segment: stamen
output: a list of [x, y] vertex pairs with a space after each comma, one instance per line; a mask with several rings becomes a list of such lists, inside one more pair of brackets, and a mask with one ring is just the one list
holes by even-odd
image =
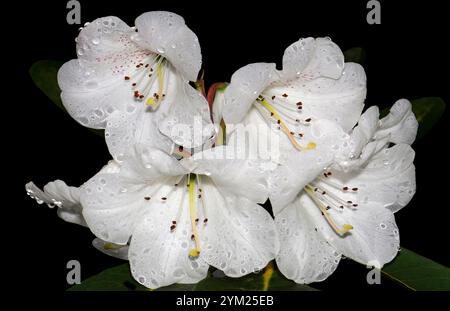
[[348, 232], [353, 229], [353, 226], [349, 224], [343, 224], [342, 228], [339, 228], [338, 226], [331, 217], [331, 216], [327, 210], [327, 207], [323, 205], [321, 201], [317, 198], [314, 192], [312, 187], [310, 185], [306, 185], [304, 189], [309, 196], [314, 202], [321, 212], [322, 215], [324, 216], [328, 223], [336, 233], [342, 236]]
[[198, 192], [200, 193], [198, 196], [201, 200], [202, 211], [203, 213], [203, 219], [204, 217], [203, 223], [206, 224], [208, 220], [207, 216], [206, 207], [204, 200], [204, 196], [201, 194], [202, 192], [202, 186], [201, 179], [199, 175], [197, 175]]
[[299, 145], [296, 140], [293, 133], [287, 126], [283, 121], [279, 115], [275, 110], [267, 101], [264, 97], [260, 96], [257, 100], [270, 112], [272, 117], [274, 117], [277, 121], [277, 125], [278, 123], [281, 127], [283, 131], [287, 136], [295, 148], [300, 151], [307, 150], [315, 149], [317, 145], [313, 142], [308, 143], [306, 147]]
[[189, 253], [189, 257], [193, 258], [197, 258], [199, 256], [200, 252], [200, 243], [198, 235], [198, 232], [195, 220], [196, 220], [195, 211], [195, 205], [194, 207], [195, 201], [195, 175], [190, 173], [189, 178], [189, 184], [190, 206], [190, 215], [192, 231], [192, 237], [195, 243], [195, 248], [190, 250]]
[[[183, 204], [185, 195], [185, 191], [180, 191], [181, 193], [181, 200], [180, 198], [181, 205], [178, 210], [177, 213], [175, 220], [173, 220], [171, 225], [170, 230], [172, 232], [176, 229], [176, 226], [179, 221], [182, 211]], [[187, 175], [183, 175], [175, 184], [175, 187], [177, 187], [177, 185], [183, 182], [183, 180], [186, 176]], [[175, 227], [173, 227], [174, 225]]]

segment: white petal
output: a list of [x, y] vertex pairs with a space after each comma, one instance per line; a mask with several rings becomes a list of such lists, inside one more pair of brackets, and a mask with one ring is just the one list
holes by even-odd
[[415, 174], [415, 168], [413, 164], [414, 156], [414, 152], [410, 146], [405, 144], [397, 145], [390, 148], [385, 148], [370, 159], [365, 166], [357, 170], [347, 173], [341, 172], [337, 172], [332, 176], [346, 182], [349, 186], [358, 188], [357, 197], [357, 202], [374, 202], [395, 212], [407, 205], [413, 196], [416, 189]]
[[254, 63], [243, 67], [236, 71], [232, 76], [231, 81], [225, 91], [225, 105], [223, 109], [223, 117], [226, 123], [238, 124], [245, 116], [253, 103], [268, 85], [274, 81], [277, 75], [276, 71], [275, 64], [271, 63]]
[[411, 104], [407, 99], [400, 99], [391, 107], [390, 112], [387, 116], [380, 120], [380, 126], [374, 137], [380, 139], [389, 135], [390, 142], [398, 144], [404, 143], [407, 144], [412, 144], [416, 137], [418, 127], [418, 123], [414, 114], [412, 111]]
[[57, 212], [59, 217], [66, 221], [84, 226], [86, 226], [86, 223], [81, 213], [82, 211], [82, 207], [80, 203], [80, 197], [79, 188], [67, 186], [62, 180], [56, 180], [49, 183], [44, 187], [44, 192], [35, 186], [33, 182], [26, 183], [26, 187], [27, 193], [39, 203], [45, 203], [51, 207], [57, 206], [58, 210]]
[[253, 202], [264, 203], [268, 196], [267, 174], [271, 171], [271, 166], [269, 162], [253, 157], [245, 157], [245, 154], [239, 154], [239, 150], [230, 145], [226, 146], [220, 146], [195, 154], [190, 158], [181, 160], [182, 164], [190, 169], [194, 173], [209, 176], [220, 190], [239, 196], [245, 197]]
[[202, 258], [211, 265], [223, 271], [227, 276], [238, 277], [263, 269], [277, 254], [279, 247], [278, 239], [274, 223], [268, 212], [258, 205], [242, 197], [238, 198], [224, 192], [220, 192], [211, 181], [206, 178], [202, 178], [203, 186], [202, 196], [204, 200], [209, 221], [200, 234], [202, 242]]
[[[311, 117], [314, 120], [321, 119], [325, 119], [337, 122], [346, 132], [353, 128], [360, 116], [364, 106], [364, 102], [366, 94], [366, 78], [364, 70], [360, 65], [352, 63], [346, 63], [342, 75], [337, 79], [321, 77], [311, 80], [304, 80], [300, 79], [291, 81], [286, 84], [278, 84], [266, 89], [264, 92], [265, 98], [274, 98], [273, 103], [273, 107], [278, 111], [289, 113], [289, 118], [293, 120], [298, 119], [304, 120]], [[302, 109], [298, 109], [297, 104], [302, 102]]]
[[119, 53], [127, 53], [138, 47], [132, 42], [130, 36], [135, 32], [127, 24], [117, 17], [113, 16], [109, 16], [96, 19], [84, 27], [80, 32], [77, 38], [77, 52], [78, 58], [90, 62], [98, 62], [98, 59], [105, 59]]
[[305, 39], [301, 39], [288, 47], [285, 51], [283, 58], [283, 66], [282, 77], [284, 80], [299, 79], [310, 80], [319, 77], [325, 77], [334, 79], [338, 79], [341, 75], [344, 65], [344, 56], [339, 47], [328, 38], [307, 38]]
[[117, 258], [125, 260], [128, 260], [128, 245], [116, 245], [116, 244], [105, 241], [98, 238], [96, 238], [92, 241], [92, 245], [101, 252], [107, 255]]
[[297, 202], [293, 202], [275, 218], [276, 224], [280, 238], [280, 250], [276, 259], [277, 265], [281, 272], [288, 278], [298, 283], [309, 283], [322, 281], [334, 272], [341, 258], [341, 254], [337, 252], [315, 228], [315, 223], [318, 221], [313, 217], [319, 217], [315, 214], [311, 214]]
[[176, 160], [161, 151], [144, 148], [139, 148], [135, 154], [125, 159], [119, 173], [108, 174], [100, 172], [83, 185], [81, 195], [81, 200], [83, 207], [83, 214], [90, 228], [97, 237], [110, 242], [123, 245], [127, 243], [137, 223], [153, 203], [154, 200], [161, 201], [163, 197], [167, 197], [173, 191], [175, 183], [180, 179], [177, 175], [183, 175], [186, 171]]
[[77, 40], [78, 59], [69, 61], [62, 66], [58, 73], [58, 82], [62, 92], [61, 96], [64, 106], [72, 117], [83, 125], [94, 128], [104, 128], [106, 118], [116, 110], [124, 110], [127, 104], [134, 101], [131, 84], [124, 80], [124, 76], [131, 76], [136, 69], [136, 65], [148, 58], [152, 53], [141, 49], [132, 42], [130, 37], [133, 31], [117, 17], [107, 17], [98, 19], [86, 26], [80, 33]]
[[185, 24], [184, 18], [174, 13], [161, 11], [154, 11], [145, 13], [141, 15], [136, 19], [135, 23], [138, 30], [140, 41], [138, 41], [140, 45], [167, 58], [185, 78], [191, 81], [196, 81], [198, 73], [201, 67], [201, 52], [197, 37]]
[[[194, 259], [189, 258], [189, 252], [193, 245], [191, 238], [191, 230], [189, 218], [189, 203], [188, 196], [183, 196], [182, 192], [187, 191], [181, 186], [173, 200], [171, 197], [169, 202], [162, 204], [153, 204], [146, 215], [138, 223], [130, 243], [129, 256], [131, 271], [135, 279], [146, 287], [155, 288], [170, 285], [174, 283], [196, 283], [206, 277], [208, 268], [209, 267], [201, 257]], [[181, 215], [175, 230], [171, 233], [170, 226], [179, 210], [181, 210]]]
[[358, 122], [358, 125], [355, 127], [350, 135], [351, 147], [349, 156], [351, 157], [359, 156], [361, 152], [370, 140], [371, 141], [378, 126], [379, 116], [379, 110], [377, 106], [372, 106], [368, 109], [362, 114]]
[[341, 151], [344, 134], [340, 128], [335, 123], [324, 120], [319, 120], [310, 124], [310, 128], [308, 134], [304, 136], [304, 145], [308, 142], [313, 142], [317, 145], [313, 150], [294, 151], [292, 147], [288, 150], [284, 149], [281, 154], [278, 168], [269, 177], [270, 194], [269, 196], [275, 216], [293, 200], [304, 187], [307, 184], [323, 173], [328, 166], [333, 163], [334, 157]]
[[161, 105], [165, 105], [162, 109], [168, 108], [163, 112], [166, 116], [161, 119], [158, 125], [160, 132], [169, 138], [178, 145], [188, 148], [195, 148], [201, 146], [204, 142], [212, 137], [215, 133], [215, 129], [212, 123], [208, 103], [206, 99], [196, 90], [178, 76], [173, 75], [173, 79], [169, 82], [171, 91], [167, 95]]
[[399, 246], [399, 232], [392, 212], [373, 203], [369, 203], [362, 207], [354, 210], [346, 208], [341, 211], [337, 211], [333, 208], [328, 211], [331, 217], [338, 227], [348, 223], [354, 227], [350, 232], [342, 236], [336, 233], [327, 222], [324, 217], [321, 217], [321, 212], [304, 192], [300, 198], [300, 202], [301, 208], [307, 209], [309, 213], [316, 215], [314, 225], [325, 238], [337, 251], [350, 258], [356, 261], [366, 265], [370, 262], [378, 262], [380, 268], [386, 263], [391, 261], [397, 254]]

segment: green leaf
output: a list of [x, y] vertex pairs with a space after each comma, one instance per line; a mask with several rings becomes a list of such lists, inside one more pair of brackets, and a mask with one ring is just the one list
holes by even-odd
[[352, 62], [360, 64], [362, 64], [364, 63], [366, 58], [366, 54], [364, 49], [360, 47], [355, 47], [345, 51], [344, 54], [345, 62]]
[[[250, 274], [240, 278], [234, 278], [226, 277], [220, 270], [210, 271], [208, 277], [196, 284], [175, 284], [170, 286], [159, 288], [158, 291], [215, 291], [219, 290], [224, 291], [242, 291], [251, 290], [258, 291], [267, 290], [290, 291], [312, 291], [316, 289], [306, 285], [301, 285], [287, 279], [270, 264], [263, 272]], [[95, 291], [99, 290], [106, 291], [144, 291], [148, 289], [136, 282], [130, 274], [128, 262], [126, 263], [106, 270], [81, 282], [81, 284], [73, 286], [68, 290], [73, 291]]]
[[32, 79], [38, 88], [56, 104], [59, 108], [66, 112], [66, 110], [63, 105], [60, 96], [61, 91], [58, 85], [57, 80], [57, 73], [59, 69], [63, 63], [62, 61], [48, 60], [41, 60], [36, 62], [30, 67], [29, 72]]
[[417, 291], [419, 290], [432, 291], [450, 290], [450, 269], [442, 265], [420, 255], [410, 250], [402, 248], [397, 257], [392, 262], [388, 264], [382, 269], [382, 273], [394, 281], [399, 283], [409, 289]]
[[440, 118], [444, 112], [445, 108], [445, 103], [442, 98], [436, 97], [426, 97], [418, 99], [412, 101], [412, 109], [418, 121], [419, 125], [418, 133], [416, 138], [418, 139], [426, 135]]
[[[29, 73], [33, 81], [40, 90], [57, 106], [63, 111], [67, 113], [65, 108], [62, 103], [60, 95], [61, 93], [57, 80], [57, 72], [64, 62], [53, 60], [41, 60], [34, 63], [29, 69]], [[104, 137], [104, 131], [95, 129], [88, 129], [93, 133], [102, 137]]]

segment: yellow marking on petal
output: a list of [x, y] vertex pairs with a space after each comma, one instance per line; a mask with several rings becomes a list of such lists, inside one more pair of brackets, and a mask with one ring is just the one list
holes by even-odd
[[262, 291], [268, 291], [270, 283], [270, 281], [273, 275], [274, 271], [274, 267], [272, 262], [269, 262], [267, 266], [266, 265], [265, 270], [262, 276], [263, 280], [263, 286]]
[[272, 105], [269, 104], [265, 98], [261, 96], [257, 99], [272, 115], [278, 122], [278, 123], [281, 127], [283, 131], [296, 149], [300, 151], [305, 150], [310, 150], [315, 148], [316, 144], [313, 142], [308, 143], [307, 147], [306, 148], [298, 144], [294, 136], [288, 127], [283, 121], [280, 116], [272, 106]]
[[337, 225], [333, 220], [328, 212], [326, 208], [317, 198], [312, 187], [309, 185], [305, 185], [304, 189], [309, 196], [314, 202], [321, 212], [323, 216], [324, 216], [328, 223], [336, 233], [342, 236], [343, 235], [347, 233], [354, 228], [353, 227], [353, 226], [349, 224], [344, 224], [340, 229]]
[[198, 235], [198, 232], [196, 224], [195, 207], [195, 176], [194, 174], [190, 174], [189, 182], [190, 210], [190, 217], [193, 237], [195, 242], [195, 249], [191, 249], [189, 252], [189, 256], [193, 258], [197, 258], [199, 256], [200, 252], [200, 243]]

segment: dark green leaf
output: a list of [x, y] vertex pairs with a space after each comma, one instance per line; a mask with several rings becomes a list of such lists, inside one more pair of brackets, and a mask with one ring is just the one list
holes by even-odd
[[407, 249], [402, 248], [397, 257], [392, 262], [388, 264], [382, 269], [382, 273], [394, 281], [399, 283], [411, 290], [425, 290], [429, 291], [450, 290], [450, 269], [444, 266]]
[[352, 62], [360, 64], [362, 64], [364, 63], [366, 58], [366, 54], [364, 49], [360, 47], [355, 47], [345, 51], [344, 54], [345, 62]]
[[[60, 95], [61, 91], [58, 85], [57, 78], [57, 73], [59, 69], [63, 63], [62, 61], [47, 60], [36, 61], [30, 68], [29, 73], [32, 79], [38, 88], [55, 104], [59, 107], [62, 111], [67, 112], [62, 103]], [[104, 137], [104, 130], [90, 129], [89, 130], [99, 136]]]
[[30, 68], [29, 73], [32, 79], [38, 88], [56, 104], [59, 108], [66, 112], [61, 100], [60, 95], [61, 92], [58, 85], [57, 80], [57, 73], [59, 69], [63, 63], [62, 61], [48, 60], [42, 60], [34, 63]]
[[418, 139], [426, 135], [440, 118], [444, 112], [445, 108], [445, 103], [442, 98], [436, 97], [426, 97], [418, 99], [412, 101], [412, 109], [418, 121], [419, 125], [418, 133], [417, 138]]
[[[170, 286], [159, 288], [158, 291], [170, 291], [174, 290], [187, 291], [198, 291], [202, 290], [211, 291], [219, 290], [224, 291], [238, 290], [236, 291], [253, 290], [259, 291], [264, 290], [293, 291], [311, 291], [315, 289], [306, 285], [297, 284], [283, 277], [277, 270], [271, 267], [266, 268], [264, 272], [250, 274], [240, 278], [232, 278], [224, 276], [222, 272], [218, 270], [209, 273], [208, 277], [196, 284], [175, 284]], [[138, 283], [131, 277], [128, 264], [123, 264], [116, 267], [108, 269], [81, 282], [81, 284], [74, 286], [68, 290], [75, 291], [86, 291], [105, 290], [110, 291], [149, 290]]]

